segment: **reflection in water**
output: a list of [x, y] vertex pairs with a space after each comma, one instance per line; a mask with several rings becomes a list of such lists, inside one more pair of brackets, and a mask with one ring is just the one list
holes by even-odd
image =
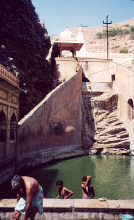
[[[23, 173], [23, 175], [27, 175], [35, 177], [40, 183], [43, 187], [45, 197], [50, 198], [55, 198], [57, 194], [57, 189], [55, 184], [58, 179], [62, 179], [66, 187], [72, 190], [75, 194], [70, 198], [81, 198], [81, 189], [82, 177], [86, 175], [92, 175], [92, 183], [95, 189], [96, 198], [105, 197], [109, 199], [117, 199], [134, 198], [134, 157], [128, 156], [105, 155], [101, 155], [97, 156], [93, 155], [91, 156], [87, 156], [76, 158], [66, 160], [58, 162], [46, 164], [42, 166]], [[15, 196], [11, 193], [11, 189], [8, 182], [8, 184], [5, 190], [3, 190], [2, 197], [6, 197], [11, 198]]]

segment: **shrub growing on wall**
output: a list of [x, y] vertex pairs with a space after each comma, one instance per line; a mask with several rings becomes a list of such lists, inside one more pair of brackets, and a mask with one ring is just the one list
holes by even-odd
[[123, 48], [120, 49], [120, 53], [123, 53], [127, 54], [128, 52], [128, 48], [123, 47]]
[[52, 86], [52, 79], [49, 62], [45, 59], [48, 53], [49, 49], [51, 45], [50, 43], [50, 39], [48, 36], [46, 28], [42, 26], [39, 21], [38, 15], [36, 14], [34, 6], [32, 4], [31, 0], [0, 0], [0, 45], [4, 44], [6, 47], [6, 51], [8, 56], [13, 57], [14, 63], [17, 67], [19, 71], [20, 75], [20, 87], [27, 90], [27, 94], [21, 93], [20, 96], [20, 116], [22, 117], [30, 111], [38, 102], [42, 100], [47, 93], [51, 90]]

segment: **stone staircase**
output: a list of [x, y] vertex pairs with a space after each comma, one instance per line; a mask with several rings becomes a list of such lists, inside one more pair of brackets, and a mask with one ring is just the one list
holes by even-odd
[[[122, 121], [120, 121], [118, 117], [117, 110], [118, 95], [112, 91], [113, 92], [105, 92], [101, 94], [93, 95], [92, 97], [92, 93], [84, 93], [83, 96], [83, 103], [85, 103], [86, 101], [86, 104], [84, 104], [84, 109], [86, 108], [87, 109], [89, 104], [90, 112], [91, 110], [92, 114], [94, 123], [94, 136], [90, 136], [90, 138], [94, 140], [94, 142], [91, 147], [88, 143], [88, 138], [87, 140], [87, 144], [90, 149], [90, 153], [94, 153], [111, 154], [129, 154], [130, 152], [130, 146], [129, 135]], [[91, 125], [89, 125], [88, 129], [90, 130], [91, 129]], [[87, 128], [87, 120], [86, 123], [85, 121], [86, 125], [85, 127]], [[90, 134], [93, 134], [93, 132], [90, 131]], [[90, 102], [91, 103], [87, 103], [87, 100]], [[86, 98], [89, 97], [89, 99]]]

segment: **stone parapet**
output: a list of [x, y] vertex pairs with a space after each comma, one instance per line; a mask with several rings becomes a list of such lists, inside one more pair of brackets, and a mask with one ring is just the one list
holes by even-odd
[[12, 73], [6, 69], [3, 65], [0, 64], [0, 78], [1, 78], [7, 81], [14, 86], [18, 88], [19, 86], [19, 81], [18, 77], [17, 77]]
[[55, 60], [58, 61], [72, 61], [76, 62], [76, 58], [72, 57], [56, 57]]
[[82, 89], [82, 91], [89, 92], [93, 91], [96, 92], [107, 92], [112, 91], [113, 86], [113, 82], [83, 82]]
[[78, 62], [82, 62], [80, 61], [84, 62], [82, 61], [87, 62], [85, 61], [90, 62], [103, 62], [107, 63], [112, 61], [112, 59], [106, 59], [100, 58], [96, 58], [88, 57], [90, 58], [86, 57], [79, 57], [77, 58]]
[[34, 108], [19, 122], [18, 137], [18, 166], [25, 167], [31, 167], [50, 161], [57, 159], [61, 159], [74, 156], [83, 155], [81, 144], [81, 98], [82, 76], [82, 67], [76, 73], [65, 82], [61, 84], [52, 91]]
[[[123, 214], [129, 214], [133, 216], [134, 216], [134, 201], [132, 200], [118, 200], [96, 199], [89, 200], [83, 199], [72, 199], [64, 200], [58, 199], [60, 200], [52, 199], [44, 199], [43, 202], [43, 207], [44, 211], [41, 217], [40, 215], [36, 214], [35, 220], [39, 219], [46, 220], [78, 220], [95, 220], [101, 220], [99, 219], [108, 220], [121, 220]], [[4, 220], [5, 219], [7, 220], [12, 219], [12, 214], [14, 210], [14, 208], [16, 204], [16, 199], [5, 199], [0, 201], [0, 219]]]

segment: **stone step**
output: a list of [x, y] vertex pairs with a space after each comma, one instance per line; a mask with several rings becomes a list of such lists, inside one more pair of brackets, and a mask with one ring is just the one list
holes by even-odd
[[120, 121], [116, 118], [111, 118], [113, 119], [107, 119], [107, 123], [111, 123], [109, 124], [116, 122], [120, 123], [118, 122]]
[[104, 148], [101, 152], [101, 154], [110, 154], [123, 155], [129, 155], [130, 153], [130, 149], [120, 148]]
[[115, 126], [122, 125], [123, 125], [123, 122], [122, 122], [118, 121], [120, 122], [114, 123]]
[[130, 147], [130, 142], [127, 138], [127, 140], [121, 141], [117, 143], [112, 144], [114, 143], [108, 144], [100, 144], [100, 147], [104, 146], [102, 147], [105, 148], [122, 148], [129, 149]]
[[117, 118], [117, 111], [112, 111], [114, 112], [111, 112], [108, 116], [109, 120], [111, 118]]
[[117, 138], [125, 138], [129, 137], [129, 133], [128, 135], [127, 131], [122, 131], [124, 132], [121, 132], [115, 136], [119, 137]]
[[[127, 140], [124, 138], [125, 139], [112, 138], [113, 139], [109, 138], [106, 140], [100, 142], [103, 144], [113, 144], [118, 143], [122, 141], [129, 141], [128, 140], [127, 138]], [[98, 143], [99, 143], [99, 142], [98, 141]]]
[[105, 116], [106, 112], [105, 110], [100, 111], [100, 109], [97, 113], [97, 115], [101, 115], [104, 114]]
[[111, 129], [111, 127], [105, 130], [106, 133], [111, 134], [115, 134], [119, 133], [123, 131], [127, 131], [126, 130], [125, 128], [120, 126], [115, 126], [117, 127], [112, 127]]

